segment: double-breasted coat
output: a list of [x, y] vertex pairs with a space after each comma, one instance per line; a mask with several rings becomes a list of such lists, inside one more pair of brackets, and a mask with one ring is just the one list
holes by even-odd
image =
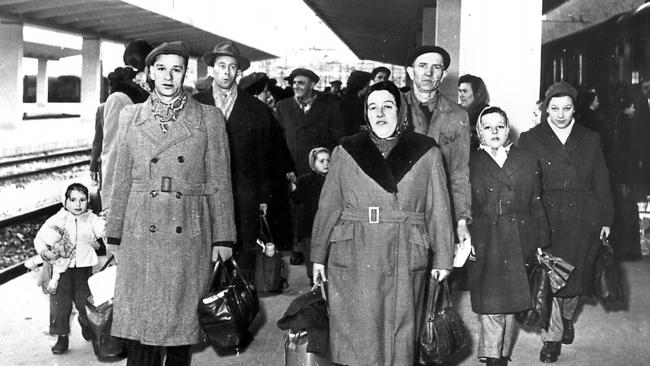
[[[230, 149], [232, 182], [235, 207], [235, 216], [237, 231], [238, 249], [251, 251], [255, 249], [258, 230], [259, 203], [268, 203], [270, 185], [268, 172], [270, 115], [266, 106], [260, 101], [248, 93], [241, 90], [239, 90], [230, 114], [226, 121], [226, 127]], [[203, 104], [215, 106], [212, 87], [192, 96], [198, 101]]]
[[151, 99], [142, 104], [125, 107], [121, 113], [114, 186], [110, 201], [106, 232], [109, 243], [119, 244], [117, 273], [112, 330], [114, 336], [137, 340], [145, 344], [165, 346], [189, 345], [199, 342], [200, 332], [197, 311], [198, 300], [204, 295], [211, 272], [211, 253], [213, 245], [226, 245], [235, 241], [235, 235], [228, 144], [223, 116], [216, 108], [202, 105], [189, 98], [167, 133], [163, 133], [151, 110]]
[[301, 109], [295, 98], [287, 98], [278, 102], [276, 108], [276, 117], [284, 131], [287, 144], [295, 165], [296, 173], [298, 177], [311, 171], [308, 160], [308, 155], [312, 148], [323, 147], [332, 150], [339, 142], [340, 138], [344, 136], [343, 122], [338, 101], [332, 95], [320, 94], [313, 102], [310, 110], [306, 113]]
[[483, 150], [476, 150], [472, 152], [470, 160], [470, 179], [472, 190], [472, 203], [473, 221], [470, 227], [473, 245], [476, 253], [476, 262], [468, 262], [469, 286], [473, 311], [482, 314], [505, 314], [525, 310], [531, 307], [530, 292], [525, 265], [527, 260], [533, 258], [537, 247], [546, 248], [549, 244], [549, 233], [547, 220], [541, 200], [541, 183], [539, 170], [536, 163], [527, 152], [512, 145], [507, 158], [502, 168]]
[[551, 230], [549, 251], [552, 255], [559, 256], [576, 267], [565, 287], [555, 294], [559, 297], [568, 297], [591, 294], [593, 263], [597, 248], [600, 244], [599, 235], [602, 226], [611, 226], [613, 218], [613, 208], [607, 168], [604, 159], [598, 134], [581, 125], [574, 122], [571, 132], [564, 146], [551, 129], [548, 121], [544, 121], [529, 131], [522, 133], [519, 140], [519, 145], [528, 151], [537, 163], [541, 173], [542, 183], [542, 201], [545, 207]]
[[327, 265], [328, 295], [330, 315], [330, 346], [333, 362], [349, 365], [412, 365], [415, 361], [419, 314], [423, 307], [423, 296], [430, 268], [451, 269], [453, 257], [453, 229], [444, 169], [440, 152], [431, 138], [407, 130], [385, 160], [371, 139], [367, 130], [341, 140], [342, 144], [334, 149], [329, 170], [322, 191], [312, 233], [311, 261]]

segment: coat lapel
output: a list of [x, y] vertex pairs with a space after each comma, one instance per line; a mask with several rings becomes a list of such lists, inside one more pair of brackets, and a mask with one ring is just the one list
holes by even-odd
[[244, 91], [238, 89], [238, 94], [229, 117], [226, 121], [228, 127], [231, 132], [236, 131], [243, 127], [246, 121], [242, 117], [247, 108], [247, 102], [244, 95], [243, 96]]
[[141, 110], [143, 114], [142, 122], [138, 123], [144, 135], [153, 142], [156, 147], [153, 154], [154, 156], [159, 154], [173, 145], [192, 136], [189, 126], [200, 127], [200, 119], [201, 113], [199, 104], [191, 98], [188, 98], [184, 107], [176, 119], [167, 133], [162, 133], [160, 127], [151, 111], [150, 101], [147, 101]]
[[366, 174], [388, 192], [393, 193], [398, 193], [397, 186], [400, 181], [411, 169], [416, 162], [429, 150], [435, 145], [434, 140], [422, 135], [406, 131], [399, 141], [385, 160], [371, 139], [368, 131], [363, 131], [355, 135], [343, 139], [341, 145], [352, 157], [362, 170]]
[[[565, 159], [571, 159], [565, 148], [565, 144], [564, 146], [548, 124], [548, 122], [542, 122], [541, 126], [540, 137], [542, 141], [544, 146], [551, 151], [561, 156]], [[576, 127], [575, 123], [573, 128]]]
[[140, 115], [134, 118], [134, 123], [148, 140], [157, 147], [159, 146], [160, 142], [160, 127], [156, 120], [151, 111], [151, 102], [149, 98], [139, 110]]

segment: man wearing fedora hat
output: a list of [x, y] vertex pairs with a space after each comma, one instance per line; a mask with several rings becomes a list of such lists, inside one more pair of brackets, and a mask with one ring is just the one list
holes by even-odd
[[405, 65], [407, 74], [413, 82], [413, 88], [407, 93], [403, 95], [409, 116], [410, 122], [415, 131], [433, 137], [439, 146], [444, 159], [450, 191], [450, 197], [454, 207], [454, 220], [457, 224], [457, 233], [459, 241], [463, 242], [470, 239], [470, 234], [467, 226], [471, 220], [471, 192], [469, 180], [469, 158], [470, 148], [468, 115], [463, 108], [443, 95], [439, 90], [439, 86], [446, 76], [451, 59], [447, 51], [438, 46], [426, 45], [418, 47], [408, 54]]
[[231, 41], [225, 41], [216, 45], [213, 51], [202, 56], [202, 60], [208, 67], [208, 74], [213, 77], [212, 87], [194, 95], [195, 99], [203, 104], [216, 106], [225, 116], [230, 148], [232, 182], [235, 206], [235, 215], [237, 234], [236, 256], [239, 264], [247, 278], [254, 279], [255, 252], [258, 229], [258, 217], [260, 213], [265, 215], [269, 198], [268, 155], [270, 117], [266, 105], [256, 98], [238, 88], [236, 81], [241, 72], [249, 68], [251, 62], [241, 55], [237, 46]]

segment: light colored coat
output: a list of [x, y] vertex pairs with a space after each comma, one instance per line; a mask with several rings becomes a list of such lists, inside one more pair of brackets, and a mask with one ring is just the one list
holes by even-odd
[[[215, 107], [201, 105], [190, 97], [168, 133], [164, 134], [151, 112], [151, 101], [125, 108], [120, 116], [119, 145], [107, 226], [108, 242], [121, 238], [118, 254], [118, 266], [112, 335], [140, 341], [145, 344], [167, 346], [187, 345], [199, 342], [200, 334], [197, 312], [198, 301], [205, 292], [211, 269], [211, 248], [214, 243], [235, 241], [235, 231], [228, 145], [223, 116]], [[163, 177], [171, 178], [169, 193], [164, 190]]]
[[366, 131], [344, 138], [341, 145], [334, 149], [330, 166], [321, 194], [312, 234], [311, 261], [327, 265], [330, 318], [330, 346], [333, 362], [354, 366], [412, 365], [416, 359], [417, 319], [422, 310], [424, 289], [430, 268], [451, 269], [453, 254], [453, 230], [444, 169], [440, 152], [433, 140], [425, 136], [407, 131], [385, 160], [371, 140]]

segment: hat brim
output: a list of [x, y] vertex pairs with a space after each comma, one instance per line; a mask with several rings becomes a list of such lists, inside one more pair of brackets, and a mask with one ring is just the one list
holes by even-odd
[[201, 57], [201, 60], [208, 66], [212, 67], [215, 59], [219, 56], [227, 56], [235, 58], [238, 62], [239, 70], [243, 71], [247, 70], [250, 66], [250, 60], [243, 57], [234, 55], [230, 53], [211, 52], [206, 54]]

